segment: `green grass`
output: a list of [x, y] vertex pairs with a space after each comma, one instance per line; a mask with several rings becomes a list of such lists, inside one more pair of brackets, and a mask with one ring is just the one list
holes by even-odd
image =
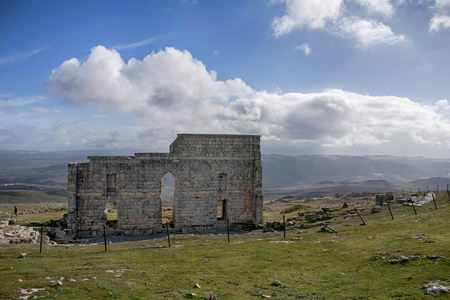
[[[43, 253], [39, 254], [39, 245], [0, 245], [0, 298], [15, 298], [21, 296], [19, 289], [45, 288], [32, 295], [60, 299], [74, 298], [85, 299], [184, 299], [191, 291], [202, 299], [211, 290], [221, 299], [258, 299], [267, 294], [277, 299], [430, 299], [423, 292], [422, 286], [434, 279], [450, 282], [450, 202], [443, 194], [438, 197], [438, 211], [432, 203], [418, 208], [416, 216], [411, 207], [392, 205], [395, 220], [392, 221], [386, 206], [377, 214], [362, 214], [367, 226], [360, 226], [359, 218], [344, 220], [341, 215], [351, 208], [334, 210], [335, 220], [329, 225], [339, 233], [321, 232], [318, 227], [299, 231], [288, 231], [286, 239], [279, 233], [254, 233], [231, 236], [231, 243], [227, 245], [227, 237], [223, 235], [209, 236], [172, 236], [172, 248], [167, 248], [167, 239], [159, 239], [110, 245], [105, 253], [103, 245], [44, 246]], [[388, 260], [402, 256], [421, 256], [403, 263], [391, 264]], [[61, 277], [65, 278], [60, 286], [51, 282]], [[282, 286], [271, 286], [275, 280], [282, 281]], [[22, 252], [27, 252], [26, 258], [18, 258]], [[193, 288], [197, 282], [202, 289]], [[425, 235], [422, 239], [412, 238]], [[438, 259], [429, 259], [436, 255]]]
[[58, 220], [62, 218], [63, 214], [67, 213], [67, 204], [57, 203], [51, 203], [29, 204], [20, 203], [15, 205], [10, 204], [2, 205], [0, 207], [0, 220], [5, 220], [15, 218], [14, 211], [14, 206], [17, 206], [18, 211], [18, 215], [16, 221], [17, 225], [26, 225], [32, 222], [39, 222], [43, 223], [52, 220]]
[[162, 220], [164, 224], [166, 221], [169, 222], [173, 220], [173, 211], [172, 209], [168, 210], [167, 209], [163, 209], [162, 214]]
[[297, 204], [292, 206], [291, 207], [281, 211], [280, 214], [288, 214], [296, 212], [305, 211], [311, 208], [309, 207], [301, 204]]
[[30, 203], [28, 204], [43, 203], [67, 203], [67, 192], [63, 189], [48, 188], [40, 190], [0, 190], [0, 203], [5, 204]]

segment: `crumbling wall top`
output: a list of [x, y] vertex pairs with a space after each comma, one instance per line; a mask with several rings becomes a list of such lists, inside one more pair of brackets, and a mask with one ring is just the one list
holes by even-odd
[[260, 144], [260, 135], [241, 135], [219, 134], [178, 134], [176, 139], [170, 146], [170, 153], [177, 156], [192, 157], [230, 157], [251, 156], [255, 152], [260, 152], [259, 146]]

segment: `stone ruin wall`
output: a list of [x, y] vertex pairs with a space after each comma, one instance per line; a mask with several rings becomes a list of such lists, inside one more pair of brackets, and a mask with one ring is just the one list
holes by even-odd
[[[262, 222], [263, 210], [262, 181], [262, 168], [260, 148], [260, 136], [252, 135], [207, 135], [179, 134], [170, 147], [170, 153], [137, 153], [133, 156], [89, 156], [90, 163], [71, 163], [68, 167], [68, 228], [74, 237], [87, 237], [103, 235], [103, 226], [107, 225], [107, 234], [134, 235], [154, 234], [162, 231], [162, 205], [161, 201], [162, 179], [169, 171], [175, 179], [175, 185], [173, 218], [174, 230], [182, 232], [199, 232], [226, 229], [226, 218], [233, 227], [242, 224], [256, 226]], [[116, 224], [109, 222], [105, 211], [107, 203], [117, 204], [118, 216]], [[224, 210], [218, 215], [221, 206]]]

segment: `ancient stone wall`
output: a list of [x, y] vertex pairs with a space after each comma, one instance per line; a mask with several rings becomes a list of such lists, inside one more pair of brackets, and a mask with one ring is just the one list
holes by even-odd
[[[262, 194], [262, 169], [260, 147], [260, 136], [250, 135], [209, 135], [179, 134], [170, 147], [170, 153], [137, 153], [133, 156], [92, 156], [89, 163], [73, 163], [68, 165], [68, 226], [73, 235], [77, 237], [99, 236], [103, 234], [103, 225], [107, 226], [108, 234], [136, 235], [157, 233], [162, 231], [162, 206], [161, 202], [162, 178], [169, 172], [175, 177], [174, 193], [173, 226], [176, 231], [188, 232], [211, 231], [226, 228], [226, 219], [229, 219], [231, 225], [258, 225], [262, 220], [263, 199]], [[117, 221], [108, 221], [106, 210], [108, 205], [117, 205]]]

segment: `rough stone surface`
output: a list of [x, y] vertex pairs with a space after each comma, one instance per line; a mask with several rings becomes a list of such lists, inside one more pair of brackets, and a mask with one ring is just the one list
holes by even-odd
[[375, 214], [381, 212], [381, 207], [377, 206], [374, 206], [371, 210], [371, 214]]
[[[250, 224], [256, 227], [262, 220], [263, 207], [262, 184], [262, 168], [260, 146], [260, 136], [252, 135], [214, 135], [180, 134], [170, 147], [170, 153], [137, 153], [133, 156], [89, 156], [90, 163], [72, 163], [68, 165], [68, 214], [67, 223], [70, 233], [75, 237], [102, 236], [105, 224], [108, 235], [133, 235], [154, 234], [162, 231], [162, 208], [161, 195], [164, 185], [162, 180], [169, 171], [175, 179], [174, 194], [173, 225], [176, 231], [191, 232], [213, 231], [226, 228], [226, 218], [231, 224]], [[107, 220], [107, 203], [117, 205], [117, 221]]]
[[409, 261], [409, 258], [405, 256], [402, 255], [398, 258], [389, 260], [389, 261], [391, 264], [404, 263]]
[[388, 194], [384, 195], [376, 195], [375, 201], [377, 206], [382, 206], [388, 201], [392, 201], [394, 200], [394, 196], [391, 194]]
[[278, 280], [275, 280], [274, 283], [273, 281], [271, 285], [274, 286], [281, 286], [282, 284], [282, 282]]
[[[24, 226], [13, 226], [5, 225], [5, 223], [0, 223], [0, 244], [15, 244], [32, 243], [36, 243], [40, 242], [40, 237], [39, 228], [28, 227]], [[44, 236], [43, 239], [43, 243], [48, 243], [48, 237]]]
[[448, 286], [446, 282], [442, 282], [438, 280], [435, 281], [433, 280], [429, 282], [428, 285], [423, 286], [424, 292], [425, 294], [430, 295], [436, 295], [445, 294], [450, 292], [450, 286]]

